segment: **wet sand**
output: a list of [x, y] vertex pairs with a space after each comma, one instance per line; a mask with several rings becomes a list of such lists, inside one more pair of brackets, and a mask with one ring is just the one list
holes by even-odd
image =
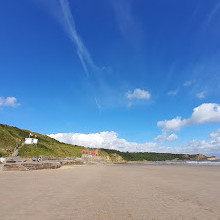
[[164, 165], [97, 165], [95, 166], [81, 166], [69, 168], [65, 167], [55, 170], [45, 170], [21, 172], [0, 172], [0, 219], [5, 220], [35, 219], [52, 220], [111, 219], [119, 220], [123, 219], [166, 220], [186, 220], [190, 219], [207, 220], [220, 220], [220, 166], [198, 166]]

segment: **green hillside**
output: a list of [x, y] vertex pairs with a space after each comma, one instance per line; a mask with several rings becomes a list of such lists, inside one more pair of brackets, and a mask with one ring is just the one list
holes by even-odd
[[[30, 133], [37, 136], [39, 143], [38, 145], [23, 145], [19, 151], [19, 156], [28, 157], [37, 157], [40, 155], [59, 157], [69, 157], [74, 156], [81, 157], [81, 152], [83, 148], [84, 147], [72, 145], [62, 143], [56, 140], [45, 135], [26, 130], [20, 129], [19, 128], [6, 125], [0, 124], [0, 157], [3, 156], [8, 156], [13, 152], [7, 152], [7, 149], [11, 149], [13, 151], [14, 147], [16, 147], [16, 145], [21, 146], [22, 142], [28, 137]], [[21, 141], [18, 140], [20, 139]]]

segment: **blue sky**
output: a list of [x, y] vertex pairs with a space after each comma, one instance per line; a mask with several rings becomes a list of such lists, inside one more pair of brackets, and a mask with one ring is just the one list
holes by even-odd
[[169, 0], [165, 2], [161, 0], [155, 1], [137, 0], [80, 0], [16, 0], [0, 2], [0, 72], [1, 76], [0, 97], [0, 123], [7, 124], [46, 134], [53, 134], [62, 141], [97, 147], [103, 146], [116, 149], [134, 151], [150, 151], [204, 153], [209, 155], [214, 154], [220, 155], [220, 104], [220, 1], [197, 0], [183, 1]]

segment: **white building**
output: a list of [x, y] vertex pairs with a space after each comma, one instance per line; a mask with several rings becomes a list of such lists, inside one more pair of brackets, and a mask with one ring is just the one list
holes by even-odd
[[31, 145], [38, 144], [38, 139], [34, 138], [25, 138], [25, 140], [24, 144]]
[[38, 139], [34, 138], [33, 139], [33, 144], [38, 144]]

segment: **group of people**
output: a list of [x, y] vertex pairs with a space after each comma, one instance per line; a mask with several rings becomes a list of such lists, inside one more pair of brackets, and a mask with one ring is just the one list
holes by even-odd
[[43, 159], [40, 157], [38, 158], [36, 157], [32, 159], [34, 160], [32, 161], [37, 162], [39, 162]]

